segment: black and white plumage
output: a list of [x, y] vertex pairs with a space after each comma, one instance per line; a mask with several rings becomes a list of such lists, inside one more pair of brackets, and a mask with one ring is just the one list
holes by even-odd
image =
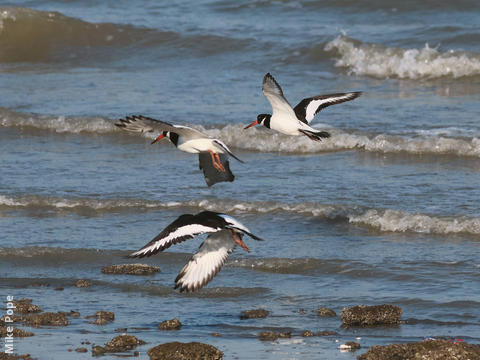
[[264, 77], [262, 86], [262, 90], [265, 96], [272, 106], [272, 114], [259, 114], [256, 121], [244, 128], [246, 129], [255, 125], [260, 124], [284, 134], [296, 136], [305, 135], [314, 140], [319, 140], [330, 137], [329, 133], [325, 131], [320, 131], [309, 126], [310, 123], [319, 112], [326, 107], [347, 101], [352, 100], [361, 95], [361, 92], [336, 93], [335, 94], [319, 95], [303, 99], [300, 103], [293, 108], [286, 99], [280, 86], [269, 72]]
[[166, 249], [172, 245], [205, 233], [210, 234], [200, 246], [198, 250], [180, 272], [175, 281], [175, 288], [181, 291], [196, 291], [205, 285], [217, 274], [236, 245], [240, 245], [244, 250], [250, 251], [242, 239], [243, 233], [257, 240], [263, 240], [251, 233], [249, 229], [229, 215], [208, 211], [204, 211], [195, 215], [189, 214], [182, 215], [169, 225], [158, 235], [143, 247], [128, 256], [132, 258], [150, 256]]
[[123, 130], [140, 134], [152, 133], [157, 135], [152, 144], [165, 137], [169, 139], [178, 149], [190, 153], [195, 153], [199, 154], [199, 167], [204, 173], [205, 181], [209, 187], [219, 182], [230, 181], [234, 181], [234, 176], [230, 169], [229, 165], [228, 156], [231, 156], [240, 162], [243, 162], [231, 152], [227, 145], [217, 139], [211, 138], [205, 134], [195, 129], [181, 125], [175, 125], [151, 118], [139, 115], [135, 115], [121, 119], [115, 125]]

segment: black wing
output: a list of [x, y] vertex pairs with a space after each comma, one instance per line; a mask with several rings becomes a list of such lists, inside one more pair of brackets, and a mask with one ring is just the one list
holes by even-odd
[[228, 155], [224, 154], [218, 154], [225, 171], [222, 171], [214, 167], [212, 159], [210, 153], [199, 153], [199, 167], [203, 171], [206, 183], [209, 187], [219, 182], [233, 182], [235, 178], [229, 167]]
[[307, 124], [308, 124], [314, 119], [315, 115], [323, 109], [329, 106], [341, 103], [352, 100], [360, 96], [363, 92], [349, 92], [345, 93], [337, 93], [333, 94], [321, 95], [303, 99], [299, 104], [295, 106], [294, 110], [296, 115], [299, 120]]

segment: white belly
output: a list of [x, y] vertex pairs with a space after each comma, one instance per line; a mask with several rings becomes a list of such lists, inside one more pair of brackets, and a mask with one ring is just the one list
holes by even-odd
[[196, 139], [184, 141], [183, 142], [181, 138], [176, 147], [180, 150], [191, 153], [195, 153], [206, 152], [210, 150], [216, 153], [225, 153], [222, 149], [216, 146], [212, 141], [212, 139], [204, 138]]
[[302, 127], [298, 119], [287, 116], [272, 116], [270, 123], [270, 128], [284, 134], [296, 136], [303, 135], [297, 130]]

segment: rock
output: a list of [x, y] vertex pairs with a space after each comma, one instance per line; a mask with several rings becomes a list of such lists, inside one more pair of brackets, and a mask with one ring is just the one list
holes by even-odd
[[41, 308], [38, 305], [32, 304], [32, 299], [23, 298], [19, 300], [13, 300], [12, 302], [15, 307], [14, 312], [18, 314], [26, 314], [42, 312]]
[[277, 333], [273, 331], [263, 331], [265, 332], [261, 332], [258, 334], [258, 338], [262, 341], [275, 341], [279, 337]]
[[311, 331], [309, 330], [304, 330], [301, 334], [302, 337], [311, 337], [316, 335]]
[[62, 291], [65, 289], [62, 287], [55, 287], [54, 290], [57, 291]]
[[79, 280], [75, 283], [75, 285], [77, 288], [90, 287], [92, 284], [89, 280], [81, 279]]
[[97, 345], [96, 345], [92, 347], [92, 355], [93, 357], [97, 356], [101, 356], [105, 354], [106, 353], [106, 349], [104, 347]]
[[341, 350], [351, 351], [355, 351], [361, 348], [360, 344], [359, 344], [355, 342], [347, 342], [347, 343], [340, 345], [339, 348]]
[[440, 360], [461, 359], [480, 360], [480, 345], [475, 345], [462, 342], [454, 343], [450, 341], [442, 340], [431, 340], [429, 341], [423, 341], [415, 343], [393, 344], [385, 346], [376, 346], [372, 347], [365, 353], [358, 357], [359, 360], [385, 360], [396, 359], [400, 360], [404, 359], [419, 360]]
[[105, 274], [117, 274], [138, 275], [150, 275], [155, 273], [160, 272], [160, 268], [155, 266], [151, 266], [144, 264], [123, 264], [119, 265], [114, 265], [103, 267], [101, 271]]
[[319, 331], [317, 334], [317, 336], [328, 336], [335, 335], [338, 333], [335, 331], [330, 331], [324, 330], [326, 331]]
[[30, 355], [31, 354], [16, 355], [18, 354], [7, 354], [2, 351], [0, 354], [0, 360], [33, 360]]
[[13, 331], [9, 333], [7, 330], [7, 326], [0, 326], [0, 337], [4, 338], [9, 335], [6, 334], [12, 334], [13, 332], [13, 336], [14, 338], [21, 337], [19, 338], [34, 336], [34, 333], [20, 329], [16, 327], [13, 327]]
[[212, 333], [211, 336], [217, 337], [221, 337], [222, 335], [219, 333]]
[[173, 360], [219, 360], [223, 359], [223, 353], [212, 345], [205, 344], [197, 342], [184, 343], [176, 342], [172, 342], [168, 343], [162, 344], [148, 350], [147, 353], [151, 360], [162, 360], [166, 359]]
[[175, 318], [171, 320], [166, 320], [159, 324], [158, 326], [160, 330], [178, 330], [181, 328], [181, 324], [179, 320], [176, 318]]
[[98, 325], [104, 325], [110, 322], [114, 321], [115, 316], [113, 312], [99, 310], [93, 315], [88, 316], [84, 317], [87, 319], [94, 318], [96, 319], [92, 322], [90, 322], [90, 323]]
[[361, 305], [349, 308], [344, 308], [341, 313], [341, 321], [344, 326], [363, 326], [386, 325], [391, 325], [398, 324], [400, 317], [402, 314], [402, 309], [397, 306], [384, 304], [384, 305], [371, 306]]
[[69, 325], [68, 320], [64, 314], [60, 312], [56, 313], [48, 312], [44, 312], [46, 313], [37, 314], [26, 317], [26, 324], [33, 327], [48, 326], [65, 326]]
[[280, 332], [278, 335], [279, 338], [291, 338], [291, 332], [289, 331], [285, 331], [287, 332]]
[[240, 319], [245, 319], [260, 318], [264, 318], [268, 316], [270, 312], [264, 309], [255, 309], [253, 310], [245, 310], [241, 312]]
[[335, 312], [335, 311], [332, 310], [325, 307], [319, 307], [317, 310], [317, 315], [323, 317], [333, 317], [337, 316]]
[[76, 348], [75, 351], [80, 353], [84, 353], [88, 352], [88, 349], [84, 347], [79, 347], [81, 348]]
[[105, 345], [106, 352], [123, 352], [128, 351], [134, 349], [139, 345], [145, 344], [145, 342], [132, 335], [123, 334], [113, 338], [112, 340]]

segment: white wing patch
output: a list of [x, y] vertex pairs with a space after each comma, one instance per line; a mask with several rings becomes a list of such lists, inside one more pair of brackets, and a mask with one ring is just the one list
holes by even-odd
[[223, 230], [209, 236], [198, 250], [180, 272], [175, 280], [175, 288], [180, 288], [180, 291], [194, 291], [199, 289], [205, 285], [218, 273], [228, 257], [235, 247], [230, 230]]
[[250, 230], [244, 225], [234, 218], [228, 215], [224, 214], [219, 214], [220, 217], [224, 218], [227, 223], [233, 227], [243, 231], [247, 233], [250, 233]]
[[305, 119], [309, 124], [313, 120], [315, 116], [319, 111], [319, 107], [326, 104], [335, 104], [341, 102], [347, 101], [356, 98], [358, 95], [355, 93], [345, 93], [344, 95], [338, 96], [334, 96], [321, 99], [316, 99], [311, 101], [307, 106], [305, 110]]
[[186, 236], [190, 236], [192, 237], [203, 233], [212, 232], [216, 232], [220, 230], [220, 228], [214, 228], [198, 224], [190, 224], [178, 228], [170, 233], [166, 236], [143, 248], [131, 254], [130, 256], [133, 257], [144, 255], [147, 255], [156, 251], [161, 248], [169, 247], [176, 239]]

